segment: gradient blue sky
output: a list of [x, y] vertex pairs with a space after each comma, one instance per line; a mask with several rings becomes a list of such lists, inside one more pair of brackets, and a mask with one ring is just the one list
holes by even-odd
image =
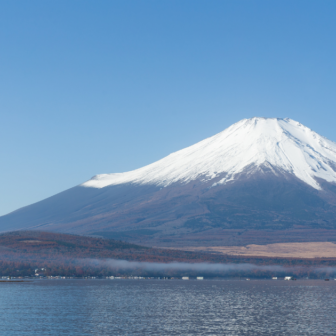
[[99, 173], [122, 172], [138, 168], [219, 132], [241, 119], [256, 116], [292, 118], [336, 142], [336, 107], [336, 1], [237, 0], [227, 1], [168, 0], [152, 1], [86, 1], [82, 0], [64, 1], [9, 1], [0, 1], [0, 79], [1, 147], [0, 164], [1, 170], [0, 215], [37, 201], [81, 183]]

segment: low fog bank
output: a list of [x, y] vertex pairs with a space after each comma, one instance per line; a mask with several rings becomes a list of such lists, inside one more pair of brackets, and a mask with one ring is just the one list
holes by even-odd
[[197, 263], [175, 262], [168, 263], [146, 262], [142, 262], [111, 259], [102, 260], [96, 259], [87, 259], [81, 261], [93, 267], [104, 268], [112, 272], [137, 275], [172, 276], [196, 276], [200, 275], [213, 277], [217, 276], [221, 277], [246, 276], [253, 277], [284, 276], [288, 275], [301, 277], [308, 276], [318, 277], [329, 276], [336, 276], [336, 267], [323, 267], [299, 266], [287, 267], [274, 265], [258, 265], [247, 263], [236, 264], [208, 263]]
[[34, 276], [37, 268], [39, 273], [44, 276], [73, 276], [77, 277], [90, 276], [96, 276], [100, 277], [111, 276], [127, 276], [158, 277], [178, 277], [187, 276], [192, 277], [203, 276], [207, 278], [238, 278], [242, 277], [263, 279], [273, 277], [279, 277], [292, 276], [296, 278], [305, 278], [318, 279], [336, 277], [336, 269], [335, 260], [323, 260], [309, 261], [311, 264], [304, 263], [304, 261], [296, 260], [289, 261], [284, 265], [278, 265], [272, 264], [270, 260], [259, 260], [259, 264], [255, 263], [241, 262], [225, 262], [221, 263], [199, 262], [162, 262], [134, 261], [122, 259], [117, 259], [107, 258], [103, 259], [93, 258], [73, 258], [60, 256], [42, 255], [37, 253], [28, 255], [20, 254], [11, 255], [4, 253], [0, 255], [0, 276]]

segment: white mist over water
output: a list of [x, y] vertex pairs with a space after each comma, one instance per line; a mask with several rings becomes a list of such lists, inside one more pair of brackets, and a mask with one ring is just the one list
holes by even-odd
[[236, 264], [206, 263], [197, 263], [175, 262], [168, 263], [144, 262], [122, 260], [110, 259], [103, 260], [97, 259], [87, 259], [86, 262], [93, 266], [105, 267], [110, 269], [121, 270], [141, 270], [151, 272], [163, 272], [167, 271], [192, 272], [221, 273], [224, 275], [229, 273], [238, 271], [247, 272], [259, 271], [279, 273], [290, 272], [301, 270], [311, 271], [319, 273], [330, 273], [328, 274], [336, 273], [336, 267], [331, 267], [295, 266], [287, 267], [275, 265], [258, 265], [247, 263]]

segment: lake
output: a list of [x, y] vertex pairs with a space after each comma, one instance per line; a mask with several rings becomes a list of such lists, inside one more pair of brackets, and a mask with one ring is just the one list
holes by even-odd
[[201, 281], [191, 280], [187, 281], [177, 280], [36, 280], [26, 283], [0, 283], [0, 335], [168, 335], [329, 335], [335, 335], [336, 325], [336, 281], [308, 280], [293, 281], [273, 280], [205, 280]]

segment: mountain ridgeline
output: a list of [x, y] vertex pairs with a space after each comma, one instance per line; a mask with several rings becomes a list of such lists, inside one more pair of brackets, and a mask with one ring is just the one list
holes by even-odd
[[180, 246], [238, 245], [294, 241], [336, 241], [336, 144], [297, 122], [290, 119], [251, 118], [242, 120], [220, 133], [144, 167], [130, 172], [98, 175], [86, 182], [49, 198], [0, 217], [0, 232], [22, 229], [39, 230], [100, 236], [155, 246]]

